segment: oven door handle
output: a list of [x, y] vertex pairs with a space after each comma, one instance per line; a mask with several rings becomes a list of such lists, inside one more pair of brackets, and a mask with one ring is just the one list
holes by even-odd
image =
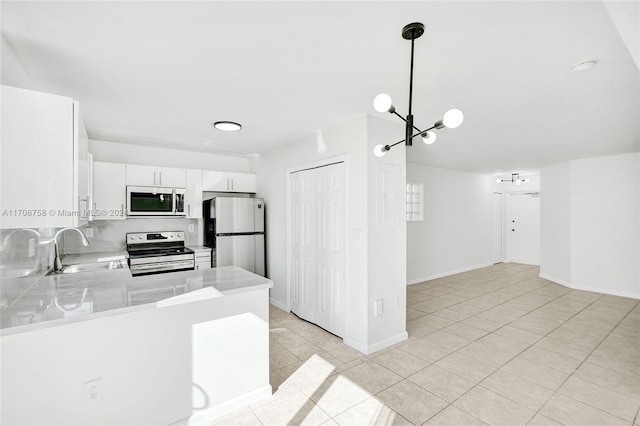
[[153, 269], [160, 267], [181, 266], [188, 266], [193, 265], [194, 262], [191, 260], [184, 260], [186, 261], [168, 262], [161, 262], [150, 264], [131, 265], [134, 270]]

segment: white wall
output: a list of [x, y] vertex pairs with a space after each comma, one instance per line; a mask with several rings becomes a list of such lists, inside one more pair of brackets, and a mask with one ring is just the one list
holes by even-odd
[[29, 88], [33, 90], [38, 90], [33, 88], [32, 80], [24, 69], [15, 52], [4, 36], [1, 36], [1, 49], [0, 47], [2, 69], [1, 82], [2, 84], [22, 88]]
[[[363, 352], [368, 353], [393, 343], [398, 339], [406, 339], [404, 298], [405, 294], [404, 243], [404, 217], [388, 228], [375, 226], [375, 212], [372, 208], [372, 200], [376, 199], [375, 172], [378, 162], [373, 153], [373, 146], [378, 143], [393, 141], [403, 134], [403, 127], [383, 119], [364, 115], [322, 131], [327, 150], [318, 153], [315, 135], [264, 154], [255, 161], [259, 195], [265, 198], [267, 221], [267, 261], [269, 277], [275, 282], [271, 292], [271, 303], [288, 310], [287, 279], [287, 217], [286, 194], [287, 172], [340, 156], [346, 157], [347, 217], [347, 227], [346, 231], [348, 278], [346, 285], [346, 318], [344, 342]], [[395, 200], [398, 211], [404, 212], [404, 152], [400, 146], [379, 162], [398, 165], [398, 193], [403, 195]], [[382, 317], [373, 317], [373, 300], [382, 299], [385, 311]]]
[[[551, 193], [556, 195], [548, 198], [546, 188], [543, 193], [542, 234], [542, 253], [541, 276], [577, 288], [624, 296], [640, 298], [640, 163], [640, 153], [627, 154], [576, 160], [542, 169], [542, 180], [545, 188], [555, 185]], [[559, 259], [569, 259], [569, 275], [565, 267], [559, 267]], [[567, 210], [569, 219], [569, 231], [566, 230]], [[568, 185], [568, 205], [565, 197]], [[568, 236], [569, 244], [565, 244]]]
[[638, 207], [640, 196], [640, 153], [571, 161], [571, 282], [573, 286], [628, 296], [640, 297], [640, 277], [638, 273], [638, 264], [640, 245], [640, 211]]
[[[369, 324], [368, 352], [374, 351], [407, 338], [406, 327], [406, 164], [407, 148], [401, 144], [393, 148], [381, 159], [372, 154], [374, 147], [379, 144], [388, 144], [402, 138], [404, 127], [384, 119], [370, 116], [367, 122], [367, 149], [369, 193], [367, 200], [368, 204], [368, 293], [367, 299]], [[383, 310], [380, 316], [375, 316], [374, 302], [382, 299]]]
[[407, 282], [411, 284], [447, 275], [492, 264], [492, 239], [491, 235], [492, 205], [492, 177], [488, 176], [431, 167], [414, 163], [407, 163], [407, 183], [424, 183], [424, 220], [407, 222]]
[[555, 282], [567, 285], [571, 282], [571, 212], [570, 165], [568, 161], [542, 169], [543, 179], [541, 183], [541, 240], [540, 275]]
[[[3, 336], [0, 341], [2, 345], [2, 424], [19, 425], [159, 425], [187, 419], [184, 423], [202, 424], [202, 420], [257, 401], [270, 395], [268, 351], [268, 320], [267, 289], [172, 305], [168, 301], [157, 303], [164, 306]], [[84, 382], [102, 378], [102, 399], [90, 401], [85, 397]]]
[[251, 158], [243, 156], [232, 156], [164, 148], [97, 140], [89, 140], [89, 152], [93, 154], [94, 161], [102, 161], [160, 166], [236, 172], [251, 172]]

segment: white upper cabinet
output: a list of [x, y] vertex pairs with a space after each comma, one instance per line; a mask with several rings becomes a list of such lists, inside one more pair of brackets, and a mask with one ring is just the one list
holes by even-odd
[[162, 167], [142, 165], [126, 164], [126, 185], [145, 186], [171, 187], [186, 188], [186, 180], [185, 169], [180, 168]]
[[94, 192], [93, 201], [94, 213], [93, 220], [121, 220], [125, 219], [126, 183], [126, 168], [125, 164], [118, 163], [100, 162], [97, 161], [93, 163], [93, 180]]
[[194, 219], [202, 218], [203, 186], [203, 182], [202, 178], [203, 174], [203, 170], [187, 169], [186, 173], [185, 209], [186, 217]]
[[80, 119], [78, 104], [70, 98], [6, 86], [1, 86], [2, 115], [1, 196], [1, 228], [67, 227], [80, 225], [85, 222], [89, 204], [89, 162], [86, 133]]
[[74, 170], [76, 171], [73, 183], [76, 196], [79, 213], [79, 220], [78, 225], [86, 223], [90, 218], [92, 188], [91, 165], [92, 158], [88, 151], [88, 135], [80, 114], [78, 103], [74, 101], [74, 123], [78, 123], [74, 127], [74, 158]]
[[256, 191], [256, 178], [255, 174], [245, 173], [223, 172], [211, 171], [203, 171], [203, 191], [224, 192], [255, 193]]
[[186, 178], [185, 169], [179, 168], [162, 167], [158, 168], [159, 178], [159, 186], [186, 188]]

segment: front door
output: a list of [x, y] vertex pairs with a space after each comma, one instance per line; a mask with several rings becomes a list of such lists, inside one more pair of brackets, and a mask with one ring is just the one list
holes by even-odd
[[511, 237], [511, 262], [535, 265], [540, 265], [540, 199], [538, 191], [530, 193], [515, 193], [511, 194], [511, 217], [508, 224]]

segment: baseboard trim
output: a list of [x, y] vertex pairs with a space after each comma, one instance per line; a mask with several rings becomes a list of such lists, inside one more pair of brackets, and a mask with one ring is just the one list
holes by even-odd
[[364, 344], [360, 342], [347, 338], [343, 338], [343, 343], [357, 350], [362, 353], [367, 354], [367, 346]]
[[269, 303], [274, 306], [286, 312], [290, 312], [290, 309], [284, 304], [272, 298], [269, 298]]
[[459, 269], [431, 275], [429, 276], [413, 279], [407, 281], [407, 285], [411, 285], [416, 284], [435, 279], [459, 273], [467, 272], [473, 270], [491, 266], [495, 263], [491, 262], [489, 263], [485, 263]]
[[391, 337], [370, 345], [366, 345], [356, 341], [346, 338], [343, 339], [343, 342], [347, 345], [367, 355], [378, 351], [402, 341], [408, 339], [408, 333], [405, 331]]
[[557, 279], [553, 277], [543, 274], [539, 274], [540, 278], [542, 278], [564, 286], [571, 289], [593, 292], [610, 295], [631, 298], [636, 299], [640, 299], [640, 294], [636, 293], [627, 292], [608, 289], [602, 288], [594, 288], [572, 284], [563, 280]]
[[183, 426], [200, 425], [211, 422], [213, 420], [240, 408], [245, 407], [264, 399], [269, 398], [272, 394], [272, 389], [271, 385], [267, 385], [255, 390], [239, 396], [221, 404], [208, 408], [180, 421], [171, 424], [171, 426]]
[[381, 341], [368, 346], [368, 350], [367, 355], [378, 351], [395, 344], [408, 339], [408, 335], [407, 330], [396, 335]]
[[569, 282], [556, 278], [555, 277], [540, 273], [539, 277], [553, 282], [564, 286], [569, 288], [573, 288], [571, 284]]

